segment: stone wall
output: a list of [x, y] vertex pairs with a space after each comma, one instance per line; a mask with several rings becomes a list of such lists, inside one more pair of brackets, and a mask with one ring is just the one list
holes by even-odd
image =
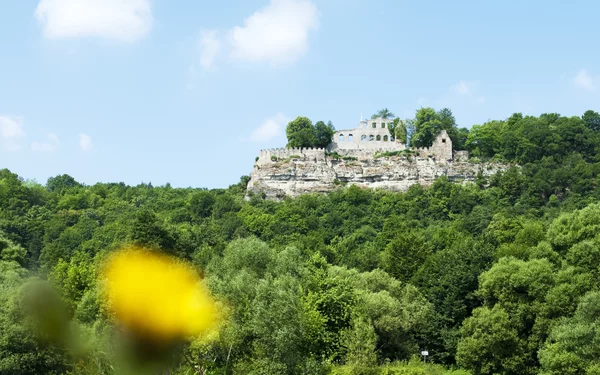
[[272, 163], [274, 158], [283, 160], [298, 156], [303, 159], [325, 160], [325, 155], [326, 149], [322, 148], [277, 148], [273, 149], [261, 150], [256, 164], [261, 165]]
[[379, 118], [374, 120], [365, 120], [360, 122], [357, 128], [336, 131], [334, 135], [332, 143], [328, 146], [328, 150], [335, 151], [348, 149], [365, 150], [377, 150], [382, 148], [391, 149], [395, 151], [399, 151], [406, 148], [404, 144], [395, 141], [388, 127], [393, 121], [386, 119]]
[[[359, 146], [365, 143], [366, 147], [356, 147], [343, 148], [337, 147], [344, 142], [333, 143], [327, 148], [282, 148], [262, 150], [256, 161], [248, 187], [248, 193], [264, 194], [271, 199], [280, 199], [286, 196], [294, 197], [304, 193], [333, 191], [342, 185], [356, 185], [367, 188], [379, 188], [396, 191], [403, 191], [415, 184], [430, 185], [440, 176], [447, 176], [449, 180], [458, 183], [465, 183], [474, 181], [478, 173], [488, 176], [506, 168], [499, 164], [473, 164], [468, 161], [469, 155], [467, 151], [458, 151], [453, 153], [451, 140], [446, 131], [441, 131], [430, 148], [418, 148], [389, 157], [381, 157], [381, 153], [402, 151], [406, 149], [404, 145], [396, 142], [370, 141], [359, 142]], [[337, 132], [341, 134], [364, 135], [389, 134], [388, 128], [367, 128], [363, 127], [350, 132], [346, 131]], [[353, 139], [343, 146], [355, 143]]]
[[369, 149], [373, 150], [381, 148], [385, 148], [398, 150], [402, 150], [406, 148], [404, 144], [394, 141], [388, 129], [386, 128], [380, 128], [376, 129], [354, 129], [337, 131], [334, 135], [332, 143], [328, 146], [328, 150], [335, 151], [342, 149]]
[[469, 160], [470, 156], [469, 151], [455, 151], [453, 156], [453, 160], [457, 162], [465, 162]]
[[442, 130], [440, 134], [436, 138], [433, 143], [431, 147], [427, 148], [414, 148], [415, 152], [417, 152], [419, 156], [426, 157], [433, 157], [439, 160], [444, 160], [449, 161], [453, 160], [452, 141], [445, 130]]

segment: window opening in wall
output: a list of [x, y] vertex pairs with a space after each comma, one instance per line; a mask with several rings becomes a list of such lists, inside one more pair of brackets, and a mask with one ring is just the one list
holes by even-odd
[[446, 139], [442, 139], [442, 143], [446, 143]]
[[385, 122], [384, 124], [383, 122], [381, 125], [381, 128], [385, 128], [386, 126]]
[[361, 141], [364, 142], [365, 142], [367, 138], [366, 139], [366, 135], [362, 135], [361, 137]]
[[369, 141], [373, 141], [374, 140], [374, 136], [373, 135], [369, 135]]
[[372, 128], [376, 128], [376, 124], [374, 121], [372, 124]]
[[381, 136], [379, 135], [377, 135], [376, 138], [377, 141], [381, 141]]
[[384, 142], [388, 142], [388, 137], [386, 134], [383, 138], [383, 140]]
[[395, 141], [395, 137], [393, 136], [391, 136], [390, 141], [393, 142]]
[[339, 136], [339, 142], [344, 142], [344, 136], [345, 135], [341, 134]]
[[353, 141], [353, 134], [349, 134], [348, 137], [348, 141], [351, 142]]

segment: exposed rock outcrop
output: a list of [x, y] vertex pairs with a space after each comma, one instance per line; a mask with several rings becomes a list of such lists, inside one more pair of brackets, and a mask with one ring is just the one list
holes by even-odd
[[324, 149], [289, 150], [281, 149], [276, 152], [262, 153], [255, 164], [248, 187], [248, 193], [263, 194], [269, 199], [281, 199], [286, 196], [294, 197], [307, 193], [326, 193], [345, 185], [355, 185], [366, 188], [379, 188], [394, 191], [406, 191], [411, 185], [418, 184], [429, 187], [438, 177], [445, 176], [451, 181], [462, 184], [475, 181], [478, 174], [487, 177], [507, 168], [505, 165], [488, 163], [477, 164], [460, 159], [453, 161], [436, 159], [432, 157], [425, 157], [406, 155], [384, 157], [371, 153], [352, 153], [353, 156], [343, 155], [326, 156]]

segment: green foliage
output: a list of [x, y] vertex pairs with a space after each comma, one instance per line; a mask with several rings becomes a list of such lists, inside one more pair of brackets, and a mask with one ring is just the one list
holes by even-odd
[[389, 129], [390, 131], [394, 136], [396, 140], [397, 141], [404, 144], [407, 144], [408, 137], [407, 129], [405, 121], [401, 120], [398, 118], [396, 118], [393, 123], [392, 127]]
[[[214, 374], [462, 374], [595, 374], [600, 370], [597, 324], [600, 283], [600, 192], [598, 188], [600, 137], [593, 112], [571, 118], [548, 113], [538, 117], [517, 115], [475, 126], [468, 132], [456, 128], [450, 111], [423, 110], [405, 127], [415, 140], [433, 129], [455, 128], [454, 146], [462, 144], [479, 160], [520, 164], [489, 178], [478, 177], [474, 184], [458, 185], [443, 176], [428, 188], [416, 184], [404, 192], [369, 190], [340, 182], [338, 189], [326, 195], [310, 194], [274, 203], [257, 196], [244, 199], [248, 175], [226, 189], [176, 189], [166, 186], [112, 184], [81, 185], [65, 174], [50, 179], [45, 187], [25, 180], [5, 169], [0, 171], [0, 374], [115, 374], [118, 351], [109, 341], [114, 328], [107, 316], [97, 276], [103, 258], [113, 250], [127, 244], [140, 244], [191, 262], [204, 277], [204, 281], [227, 308], [227, 323], [214, 341], [195, 340], [183, 347], [184, 357], [173, 357], [172, 374], [190, 374], [200, 368]], [[57, 291], [37, 294], [38, 311], [51, 316], [55, 324], [45, 325], [43, 335], [23, 297], [30, 275], [49, 280]], [[63, 346], [68, 336], [59, 335], [67, 317], [86, 340], [87, 354], [76, 357]], [[414, 356], [426, 348], [430, 354], [427, 365]], [[398, 119], [391, 127], [397, 138], [402, 124]], [[328, 158], [345, 159], [333, 152]]]
[[22, 266], [25, 264], [26, 257], [27, 253], [25, 249], [9, 240], [0, 232], [0, 261], [9, 262], [13, 262], [17, 263]]
[[436, 112], [433, 108], [425, 107], [427, 108], [421, 108], [416, 112], [415, 119], [409, 120], [410, 134], [410, 145], [414, 147], [430, 147], [437, 136], [442, 130], [446, 130], [452, 141], [454, 149], [460, 149], [456, 147], [465, 143], [461, 141], [464, 137], [464, 132], [459, 138], [459, 132], [453, 115], [450, 109], [446, 108]]
[[358, 375], [370, 375], [380, 373], [376, 367], [377, 363], [376, 347], [377, 337], [373, 325], [369, 322], [362, 319], [356, 319], [353, 323], [351, 329], [347, 331], [344, 337], [344, 342], [347, 352], [345, 361], [351, 373]]
[[328, 146], [332, 142], [333, 136], [335, 132], [335, 128], [330, 120], [326, 125], [323, 121], [318, 121], [314, 127], [314, 133], [316, 141], [314, 145], [316, 147], [323, 148]]
[[314, 132], [314, 128], [311, 120], [306, 117], [298, 117], [287, 125], [286, 132], [287, 137], [288, 141], [287, 147], [294, 148], [313, 147], [317, 141]]
[[582, 119], [584, 123], [587, 128], [596, 131], [600, 131], [600, 114], [597, 112], [590, 110], [588, 110], [583, 114]]
[[545, 347], [540, 352], [540, 361], [543, 374], [585, 374], [596, 373], [600, 367], [600, 348], [599, 344], [600, 332], [597, 326], [597, 321], [600, 314], [600, 293], [596, 291], [586, 294], [581, 300], [573, 317], [563, 319], [559, 324], [552, 329]]
[[287, 124], [286, 133], [288, 141], [287, 148], [297, 148], [316, 147], [323, 148], [331, 143], [335, 132], [335, 129], [330, 120], [326, 125], [322, 120], [313, 125], [311, 120], [306, 117], [299, 117]]
[[191, 215], [196, 218], [203, 219], [211, 216], [213, 207], [215, 203], [215, 199], [214, 195], [207, 191], [199, 191], [199, 192], [192, 194], [189, 199], [187, 205]]
[[371, 119], [375, 119], [380, 118], [387, 119], [394, 118], [395, 116], [393, 113], [386, 108], [380, 110], [379, 111], [371, 116]]
[[382, 152], [380, 151], [376, 151], [374, 157], [376, 159], [383, 157], [393, 157], [405, 155], [409, 156], [414, 154], [414, 151], [413, 151], [409, 149], [404, 149], [406, 150], [396, 151], [386, 151]]
[[399, 233], [385, 248], [382, 254], [381, 263], [382, 268], [391, 275], [402, 281], [408, 281], [432, 252], [430, 245], [425, 240], [424, 233], [414, 232]]
[[[464, 370], [458, 369], [449, 369], [443, 366], [429, 363], [424, 363], [422, 359], [414, 357], [408, 361], [396, 362], [391, 363], [375, 368], [373, 373], [383, 375], [470, 375], [470, 373]], [[333, 369], [330, 375], [355, 375], [354, 369], [350, 366], [340, 366]]]
[[519, 356], [525, 349], [524, 343], [520, 340], [518, 332], [511, 324], [509, 314], [500, 307], [491, 308], [480, 308], [475, 310], [472, 317], [468, 318], [461, 329], [461, 333], [465, 338], [459, 343], [457, 351], [457, 363], [469, 369], [475, 374], [524, 374], [525, 359]]
[[[5, 374], [26, 375], [49, 374], [60, 375], [68, 369], [68, 359], [64, 350], [44, 336], [41, 331], [34, 326], [24, 306], [24, 298], [25, 270], [13, 262], [0, 261], [0, 373]], [[42, 313], [49, 319], [50, 311], [47, 307]]]
[[66, 174], [58, 176], [49, 178], [46, 185], [47, 189], [51, 192], [54, 192], [59, 194], [66, 190], [81, 186], [74, 178]]
[[359, 160], [355, 157], [349, 156], [345, 156], [339, 155], [339, 153], [335, 151], [334, 152], [330, 152], [326, 151], [325, 154], [328, 157], [337, 160], [341, 160], [339, 159], [346, 161], [354, 161]]

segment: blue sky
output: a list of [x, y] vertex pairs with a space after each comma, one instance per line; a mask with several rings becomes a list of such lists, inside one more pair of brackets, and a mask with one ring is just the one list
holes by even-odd
[[537, 115], [549, 111], [577, 117], [588, 109], [600, 110], [600, 26], [597, 21], [600, 5], [597, 1], [492, 1], [264, 0], [176, 0], [0, 0], [0, 168], [6, 167], [24, 177], [44, 183], [48, 177], [66, 172], [82, 183], [113, 182], [166, 184], [181, 187], [226, 187], [250, 172], [260, 149], [285, 146], [285, 123], [299, 115], [331, 122], [339, 129], [355, 127], [362, 113], [366, 116], [385, 106], [403, 118], [410, 118], [420, 106], [451, 107], [460, 126], [468, 127], [492, 119], [503, 119], [515, 112]]

